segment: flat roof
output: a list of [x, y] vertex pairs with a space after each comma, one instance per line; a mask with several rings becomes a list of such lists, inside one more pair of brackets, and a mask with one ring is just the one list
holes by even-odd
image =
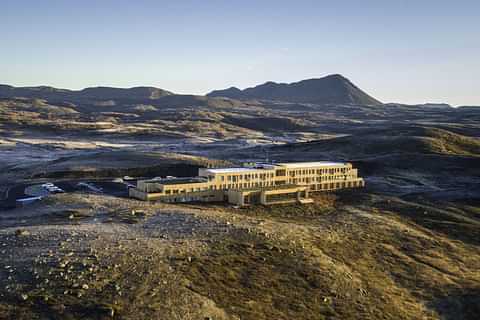
[[254, 172], [260, 170], [265, 170], [262, 168], [251, 168], [243, 167], [239, 167], [237, 168], [213, 168], [207, 169], [204, 171], [211, 173], [231, 173], [250, 172]]
[[181, 184], [202, 183], [207, 182], [207, 179], [202, 177], [185, 177], [181, 178], [168, 178], [158, 179], [158, 178], [145, 181], [143, 182], [150, 183], [157, 183], [165, 185]]
[[320, 167], [326, 167], [342, 165], [346, 165], [346, 163], [344, 162], [337, 162], [323, 161], [320, 161], [316, 162], [305, 162], [285, 163], [276, 163], [277, 165], [284, 166], [288, 168], [301, 168]]

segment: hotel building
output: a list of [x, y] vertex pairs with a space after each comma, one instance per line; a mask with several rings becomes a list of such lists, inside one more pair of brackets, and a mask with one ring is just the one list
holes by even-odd
[[241, 206], [258, 203], [266, 205], [270, 204], [295, 202], [304, 203], [314, 202], [309, 196], [309, 192], [314, 192], [363, 187], [364, 181], [350, 163], [332, 162], [299, 162], [297, 163], [255, 163], [247, 164], [243, 167], [233, 168], [200, 168], [197, 177], [185, 178], [158, 178], [138, 181], [136, 187], [129, 189], [129, 196], [143, 200], [158, 200], [166, 202], [181, 202], [202, 201], [206, 202], [225, 201], [235, 205]]

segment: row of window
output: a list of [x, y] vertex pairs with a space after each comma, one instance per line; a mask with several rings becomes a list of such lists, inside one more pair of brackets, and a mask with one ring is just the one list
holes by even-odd
[[315, 174], [320, 175], [325, 174], [329, 174], [334, 175], [332, 174], [340, 173], [345, 174], [348, 170], [349, 172], [350, 168], [344, 167], [342, 168], [335, 168], [315, 169], [305, 169], [293, 170], [289, 170], [289, 176], [294, 177], [298, 175], [311, 175]]
[[[165, 194], [169, 195], [174, 194], [196, 192], [211, 190], [245, 189], [248, 188], [261, 187], [265, 187], [274, 186], [275, 184], [273, 181], [265, 181], [261, 182], [255, 182], [235, 183], [223, 184], [219, 186], [213, 185], [203, 187], [184, 189], [169, 189], [165, 190]], [[324, 184], [316, 184], [318, 190], [322, 189], [321, 185], [327, 186], [331, 186], [324, 189], [351, 187], [361, 186], [359, 181], [343, 181], [341, 182], [335, 182]], [[334, 176], [330, 177], [323, 177], [329, 179], [322, 179], [322, 177], [313, 178], [309, 178], [289, 179], [289, 183], [295, 184], [300, 183], [307, 183], [322, 182], [330, 180], [336, 180], [332, 178], [335, 178], [341, 177], [341, 179], [347, 179], [347, 176]], [[279, 180], [277, 184], [282, 184]]]
[[231, 182], [237, 182], [241, 180], [246, 180], [248, 181], [254, 179], [260, 179], [264, 180], [266, 179], [273, 178], [274, 177], [274, 173], [252, 173], [250, 174], [230, 175], [224, 176], [220, 176], [220, 181], [222, 182], [226, 181]]
[[311, 177], [307, 177], [299, 178], [289, 179], [289, 183], [295, 184], [300, 183], [307, 183], [307, 184], [315, 182], [319, 182], [337, 180], [347, 180], [353, 178], [352, 176], [346, 175], [338, 175], [334, 176], [329, 176]]
[[275, 182], [271, 181], [264, 181], [262, 182], [256, 182], [240, 183], [224, 184], [220, 186], [220, 189], [238, 189], [247, 188], [260, 187], [264, 187], [273, 186]]
[[216, 190], [239, 189], [245, 188], [262, 187], [266, 187], [275, 185], [273, 181], [265, 181], [263, 182], [255, 182], [241, 183], [237, 183], [223, 184], [218, 187], [216, 185], [212, 185], [208, 187], [204, 187], [184, 189], [169, 189], [165, 190], [165, 194], [169, 195], [171, 194], [175, 194], [193, 192], [197, 192], [211, 190]]
[[[294, 177], [297, 175], [311, 175], [315, 174], [315, 173], [319, 175], [328, 174], [332, 175], [337, 174], [344, 174], [348, 172], [350, 168], [332, 168], [328, 169], [305, 169], [299, 170], [289, 171], [289, 176]], [[275, 177], [274, 176], [274, 173], [253, 173], [251, 174], [247, 174], [220, 176], [220, 181], [237, 182], [243, 180], [248, 181], [254, 179], [259, 179], [263, 180]]]
[[169, 189], [165, 190], [165, 194], [174, 194], [192, 192], [197, 192], [211, 190], [217, 190], [240, 189], [252, 188], [265, 187], [269, 187], [274, 185], [274, 181], [264, 181], [260, 182], [255, 182], [235, 183], [223, 184], [218, 187], [216, 185], [212, 185], [208, 187], [204, 187], [184, 189]]
[[[223, 175], [219, 176], [221, 182], [238, 182], [244, 180], [248, 181], [254, 179], [260, 179], [262, 180], [274, 178], [275, 174], [270, 172], [265, 173], [252, 173], [236, 175]], [[348, 172], [351, 168], [343, 167], [345, 168], [313, 169], [309, 169], [289, 170], [289, 174], [292, 178], [298, 175], [311, 175], [316, 174], [320, 175], [327, 174], [333, 175], [334, 174], [344, 174]], [[285, 170], [281, 170], [283, 174], [276, 174], [279, 176], [285, 176]], [[209, 180], [213, 180], [213, 176], [209, 176]]]
[[363, 182], [359, 181], [351, 181], [349, 182], [338, 182], [334, 183], [318, 184], [313, 186], [313, 190], [327, 190], [344, 188], [361, 187]]

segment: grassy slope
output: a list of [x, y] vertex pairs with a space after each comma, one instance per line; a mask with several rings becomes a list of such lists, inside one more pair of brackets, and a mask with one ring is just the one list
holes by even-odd
[[326, 140], [282, 146], [272, 148], [272, 151], [282, 151], [282, 149], [288, 152], [296, 151], [299, 152], [332, 152], [346, 156], [354, 155], [357, 158], [368, 156], [378, 156], [395, 153], [422, 153], [426, 154], [431, 153], [476, 156], [480, 155], [480, 143], [479, 139], [458, 134], [442, 129], [428, 127], [412, 126], [406, 127], [398, 127], [390, 129], [368, 130], [355, 135]]
[[[460, 315], [462, 319], [474, 319], [478, 310], [478, 300], [471, 300], [480, 291], [479, 280], [480, 252], [476, 241], [480, 228], [478, 213], [473, 222], [467, 223], [457, 218], [468, 216], [469, 209], [461, 205], [452, 205], [444, 212], [434, 208], [428, 210], [428, 219], [423, 209], [394, 198], [381, 200], [365, 195], [359, 199], [359, 195], [343, 195], [334, 204], [335, 210], [330, 206], [283, 207], [279, 211], [268, 208], [250, 209], [239, 214], [246, 214], [262, 221], [259, 228], [268, 235], [263, 244], [255, 237], [239, 236], [218, 244], [188, 272], [199, 292], [214, 297], [217, 304], [237, 313], [246, 319], [319, 319], [332, 317], [342, 319], [416, 319], [429, 318], [436, 319], [441, 315], [448, 319]], [[443, 305], [446, 299], [451, 299], [448, 306]], [[405, 211], [410, 212], [410, 216], [405, 216]], [[463, 233], [462, 241], [457, 237]]]

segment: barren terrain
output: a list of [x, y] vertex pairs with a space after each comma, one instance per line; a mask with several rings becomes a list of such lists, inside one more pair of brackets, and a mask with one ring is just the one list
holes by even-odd
[[[4, 97], [0, 101], [0, 319], [448, 319], [477, 319], [480, 311], [480, 109], [440, 106], [310, 104], [173, 95], [167, 92], [152, 91], [153, 98], [137, 100], [119, 96], [102, 99], [92, 95], [86, 100], [66, 101], [49, 97]], [[315, 204], [266, 207], [233, 208], [225, 204], [177, 204], [148, 203], [125, 198], [125, 186], [118, 180], [123, 177], [187, 176], [196, 174], [198, 167], [240, 164], [245, 161], [269, 159], [279, 161], [338, 160], [351, 161], [368, 183], [366, 189], [316, 195]], [[17, 208], [14, 201], [46, 181], [64, 186], [66, 193], [51, 195], [33, 204]], [[78, 181], [104, 186], [102, 193], [79, 188]]]

